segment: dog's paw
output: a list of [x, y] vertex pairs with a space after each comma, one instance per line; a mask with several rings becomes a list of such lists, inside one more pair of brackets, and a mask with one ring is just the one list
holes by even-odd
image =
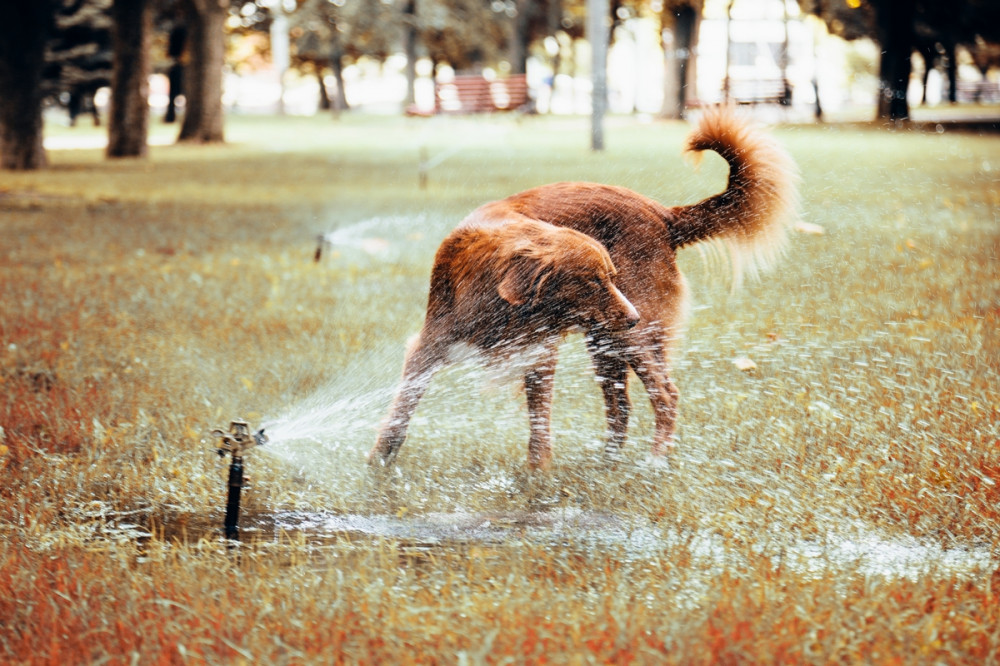
[[626, 458], [621, 448], [616, 448], [606, 447], [603, 452], [602, 459], [605, 464], [611, 466], [616, 466], [624, 462]]
[[664, 471], [671, 471], [674, 467], [669, 456], [660, 454], [649, 454], [643, 459], [642, 464], [647, 467], [655, 470]]

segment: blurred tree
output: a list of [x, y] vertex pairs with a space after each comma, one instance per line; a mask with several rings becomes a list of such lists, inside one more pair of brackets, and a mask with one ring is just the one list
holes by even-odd
[[183, 8], [178, 0], [159, 0], [156, 18], [156, 31], [166, 33], [165, 55], [167, 59], [166, 72], [168, 84], [167, 105], [163, 119], [164, 123], [174, 123], [177, 118], [177, 100], [183, 93], [184, 71], [186, 55], [187, 37], [187, 27]]
[[608, 93], [606, 73], [607, 73], [607, 54], [609, 42], [610, 6], [609, 0], [587, 0], [587, 36], [592, 48], [592, 95], [591, 150], [596, 151], [603, 151], [605, 147], [603, 125]]
[[222, 97], [223, 73], [225, 54], [225, 40], [224, 27], [230, 3], [226, 0], [182, 0], [181, 5], [185, 12], [188, 60], [184, 75], [185, 113], [178, 140], [203, 143], [224, 141]]
[[956, 46], [965, 45], [971, 49], [979, 40], [1000, 42], [1000, 3], [995, 0], [843, 0], [802, 0], [803, 9], [822, 17], [832, 33], [849, 40], [866, 37], [874, 38], [882, 46], [879, 66], [880, 88], [877, 118], [895, 121], [907, 119], [909, 115], [907, 92], [912, 69], [911, 56], [914, 49], [923, 54], [927, 71], [938, 56], [945, 58], [950, 82], [950, 98], [953, 102], [957, 87]]
[[399, 45], [403, 23], [402, 10], [389, 2], [365, 0], [303, 0], [290, 18], [290, 31], [297, 64], [311, 66], [320, 80], [322, 98], [328, 98], [322, 76], [326, 67], [331, 67], [336, 85], [332, 106], [335, 111], [347, 109], [348, 105], [344, 90], [343, 71], [345, 66], [363, 56], [368, 56], [380, 61], [385, 60]]
[[[510, 19], [511, 25], [508, 53], [511, 74], [525, 74], [527, 69], [527, 62], [530, 45], [534, 36], [532, 28], [536, 18], [544, 19], [543, 7], [544, 3], [531, 0], [513, 0], [505, 5], [505, 12]], [[538, 24], [544, 29], [547, 24], [543, 21]]]
[[696, 79], [695, 60], [698, 38], [698, 32], [704, 4], [704, 0], [666, 0], [662, 2], [660, 14], [665, 60], [670, 71], [666, 72], [664, 87], [664, 99], [662, 115], [671, 118], [683, 118], [689, 100], [689, 92], [696, 89], [693, 83]]
[[[991, 67], [1000, 67], [1000, 3], [995, 0], [967, 0], [968, 4], [967, 11], [962, 13], [956, 37], [954, 41], [963, 45], [970, 51], [974, 62], [985, 80], [987, 72]], [[955, 101], [956, 87], [953, 83], [950, 100]], [[981, 91], [977, 91], [975, 100], [979, 101]]]
[[[504, 12], [511, 20], [508, 54], [511, 74], [525, 74], [527, 69], [527, 60], [533, 44], [555, 36], [561, 31], [575, 32], [574, 37], [583, 37], [583, 17], [585, 13], [585, 3], [578, 0], [518, 0], [497, 4], [494, 10], [500, 9], [500, 5], [504, 5]], [[578, 21], [580, 26], [574, 26]]]
[[[970, 50], [975, 65], [980, 72], [985, 81], [988, 70], [994, 67], [1000, 67], [1000, 43], [996, 42], [988, 42], [980, 36]], [[979, 92], [976, 95], [977, 102], [979, 98]]]
[[113, 39], [113, 71], [112, 76], [109, 121], [109, 139], [106, 153], [108, 157], [133, 157], [146, 156], [148, 149], [149, 110], [148, 97], [149, 89], [150, 59], [151, 9], [150, 0], [113, 0], [112, 15], [114, 20]]
[[507, 41], [504, 22], [498, 21], [498, 14], [507, 12], [507, 3], [499, 0], [493, 3], [482, 0], [417, 0], [417, 6], [420, 40], [435, 67], [445, 62], [458, 72], [477, 72], [502, 60]]
[[45, 62], [45, 45], [53, 24], [55, 5], [51, 0], [0, 0], [0, 66], [0, 169], [38, 169], [46, 164], [43, 136], [42, 104], [43, 98], [42, 74]]
[[875, 13], [878, 41], [882, 47], [879, 66], [880, 92], [877, 108], [877, 118], [893, 121], [905, 120], [909, 118], [909, 109], [907, 96], [912, 69], [911, 55], [915, 42], [914, 23], [916, 16], [916, 0], [867, 0], [875, 5]]
[[54, 28], [46, 46], [46, 64], [43, 74], [45, 96], [55, 102], [67, 106], [71, 126], [75, 126], [78, 116], [86, 111], [92, 114], [95, 126], [100, 124], [99, 112], [94, 103], [94, 94], [100, 88], [109, 86], [111, 81], [112, 57], [111, 35], [113, 22], [110, 9], [113, 0], [57, 0], [56, 5]]
[[401, 20], [403, 35], [403, 49], [406, 60], [405, 71], [407, 86], [403, 107], [408, 110], [416, 101], [415, 93], [416, 75], [416, 63], [418, 56], [417, 50], [418, 44], [418, 28], [416, 10], [416, 0], [402, 0], [401, 9]]

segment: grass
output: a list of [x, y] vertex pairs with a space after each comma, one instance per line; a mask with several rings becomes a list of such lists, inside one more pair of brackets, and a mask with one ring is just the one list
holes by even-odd
[[[420, 327], [433, 251], [452, 225], [478, 203], [551, 180], [584, 179], [625, 185], [667, 202], [691, 202], [723, 187], [724, 165], [709, 157], [697, 173], [678, 159], [685, 126], [613, 120], [606, 154], [589, 153], [584, 119], [395, 119], [345, 116], [342, 120], [233, 118], [225, 147], [154, 146], [147, 161], [106, 162], [98, 150], [52, 151], [46, 172], [6, 174], [0, 189], [0, 428], [0, 661], [7, 663], [332, 663], [737, 663], [756, 662], [997, 663], [1000, 659], [1000, 341], [999, 136], [814, 127], [776, 130], [802, 168], [802, 217], [825, 233], [796, 235], [778, 269], [733, 294], [711, 259], [689, 249], [680, 258], [694, 294], [688, 332], [674, 363], [682, 395], [677, 465], [669, 470], [647, 463], [653, 419], [641, 387], [633, 386], [634, 417], [623, 463], [600, 463], [601, 400], [578, 337], [562, 348], [554, 415], [555, 461], [551, 472], [533, 476], [524, 467], [527, 426], [523, 400], [512, 383], [465, 364], [441, 373], [422, 405], [393, 476], [370, 478], [363, 461], [400, 371], [405, 340]], [[275, 441], [250, 456], [244, 519], [250, 538], [234, 555], [205, 526], [219, 524], [227, 463], [216, 456], [207, 432], [238, 415], [268, 425]], [[346, 242], [314, 264], [315, 235], [336, 230]], [[424, 152], [434, 163], [426, 190], [419, 187], [417, 166]], [[735, 358], [750, 358], [756, 370], [737, 370]]]

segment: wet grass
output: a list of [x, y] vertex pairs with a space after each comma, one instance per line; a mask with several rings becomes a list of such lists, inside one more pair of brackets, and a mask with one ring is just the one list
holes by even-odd
[[[996, 269], [1000, 246], [1000, 137], [804, 127], [776, 131], [802, 167], [802, 217], [824, 233], [795, 233], [786, 259], [760, 282], [730, 294], [725, 274], [694, 249], [681, 256], [694, 295], [688, 333], [674, 364], [682, 395], [677, 464], [672, 470], [647, 463], [653, 420], [640, 386], [633, 387], [634, 417], [624, 461], [610, 467], [600, 461], [601, 401], [579, 338], [566, 341], [557, 375], [554, 469], [540, 476], [525, 470], [526, 414], [520, 393], [510, 380], [467, 364], [443, 372], [426, 397], [392, 476], [371, 478], [363, 461], [400, 371], [405, 343], [421, 323], [433, 250], [462, 215], [480, 202], [552, 180], [585, 179], [625, 185], [667, 202], [691, 202], [722, 187], [724, 167], [709, 157], [697, 173], [678, 158], [684, 126], [614, 121], [603, 156], [587, 152], [585, 121], [576, 119], [345, 119], [235, 119], [222, 147], [154, 147], [149, 161], [104, 162], [99, 151], [53, 151], [48, 172], [6, 175], [0, 190], [0, 394], [0, 660], [8, 662], [462, 662], [773, 662], [994, 663], [1000, 660], [1000, 432], [1000, 281]], [[235, 556], [207, 526], [219, 524], [227, 463], [215, 454], [207, 432], [239, 415], [267, 425], [274, 441], [248, 458], [247, 541]], [[315, 235], [337, 230], [342, 243], [314, 264]], [[436, 163], [423, 190], [417, 176], [422, 153]], [[737, 369], [736, 358], [752, 359], [754, 370]]]

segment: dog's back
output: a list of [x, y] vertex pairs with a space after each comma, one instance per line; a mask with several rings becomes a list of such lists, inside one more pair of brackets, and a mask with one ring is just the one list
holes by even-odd
[[630, 408], [627, 385], [630, 367], [648, 391], [655, 415], [654, 454], [665, 454], [672, 450], [678, 392], [669, 375], [670, 348], [679, 336], [685, 309], [686, 285], [676, 263], [676, 250], [692, 243], [716, 240], [729, 248], [736, 283], [741, 272], [766, 267], [780, 251], [796, 203], [794, 163], [781, 148], [726, 107], [707, 111], [687, 141], [687, 151], [714, 150], [731, 166], [726, 190], [693, 205], [668, 207], [625, 188], [589, 183], [559, 183], [535, 188], [477, 208], [444, 240], [435, 260], [427, 315], [422, 332], [407, 356], [402, 385], [372, 453], [372, 461], [389, 462], [405, 439], [407, 424], [433, 373], [448, 361], [448, 349], [460, 341], [487, 350], [538, 344], [546, 350], [523, 374], [530, 418], [529, 463], [543, 467], [551, 457], [549, 419], [557, 341], [568, 329], [583, 328], [604, 396], [608, 428], [605, 452], [616, 453], [624, 443]]

